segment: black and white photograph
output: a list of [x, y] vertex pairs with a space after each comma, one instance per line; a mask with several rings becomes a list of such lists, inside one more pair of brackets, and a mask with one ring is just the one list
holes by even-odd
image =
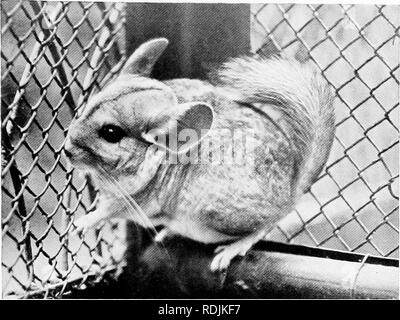
[[[56, 1], [1, 0], [1, 299], [114, 299], [145, 300], [174, 299], [174, 306], [160, 300], [154, 314], [181, 317], [239, 315], [242, 299], [328, 300], [349, 299], [399, 300], [399, 193], [400, 5], [388, 4], [208, 2]], [[210, 299], [200, 308], [178, 303], [183, 299]], [[236, 299], [225, 304], [218, 299]]]

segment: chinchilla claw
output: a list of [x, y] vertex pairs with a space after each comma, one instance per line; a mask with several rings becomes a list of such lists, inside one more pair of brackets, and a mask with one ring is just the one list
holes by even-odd
[[216, 255], [214, 257], [210, 267], [212, 272], [221, 271], [226, 270], [229, 266], [232, 260], [237, 256], [245, 256], [249, 249], [250, 249], [253, 244], [239, 241], [228, 245], [218, 246], [215, 250]]
[[211, 271], [221, 271], [226, 270], [229, 266], [232, 260], [237, 256], [245, 256], [247, 253], [253, 246], [255, 244], [265, 237], [269, 230], [262, 230], [241, 239], [237, 241], [226, 245], [222, 245], [217, 247], [214, 252], [216, 254], [211, 264]]

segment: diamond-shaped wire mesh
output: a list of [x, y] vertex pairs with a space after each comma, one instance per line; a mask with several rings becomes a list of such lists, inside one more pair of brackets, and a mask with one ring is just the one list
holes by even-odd
[[[61, 154], [69, 124], [75, 113], [85, 102], [92, 91], [96, 90], [117, 73], [125, 60], [124, 47], [124, 9], [122, 4], [114, 3], [2, 1], [2, 48], [1, 52], [2, 68], [2, 254], [3, 295], [13, 293], [19, 295], [49, 287], [53, 284], [81, 278], [81, 283], [92, 273], [113, 268], [121, 257], [123, 246], [122, 232], [116, 225], [107, 225], [83, 238], [69, 236], [73, 221], [80, 215], [93, 209], [96, 202], [96, 191], [86, 178], [77, 176], [68, 166]], [[112, 228], [114, 232], [105, 231]]]
[[[69, 124], [76, 110], [84, 105], [92, 90], [97, 90], [118, 72], [125, 60], [124, 45], [124, 8], [122, 4], [10, 1], [2, 1], [2, 230], [3, 254], [2, 258], [3, 294], [15, 293], [23, 296], [33, 291], [52, 288], [54, 283], [64, 284], [56, 294], [61, 295], [69, 282], [79, 285], [117, 265], [124, 250], [124, 231], [122, 226], [107, 224], [83, 238], [69, 236], [73, 221], [81, 215], [93, 210], [96, 203], [96, 191], [85, 177], [78, 176], [66, 163], [61, 153]], [[398, 258], [398, 169], [399, 39], [395, 37], [399, 30], [399, 8], [383, 6], [295, 5], [270, 5], [253, 4], [251, 45], [258, 54], [280, 51], [302, 60], [310, 60], [320, 68], [323, 75], [336, 91], [337, 133], [328, 166], [294, 213], [285, 218], [271, 236], [276, 240]]]
[[400, 8], [395, 6], [330, 5], [256, 4], [252, 6], [252, 29], [251, 38], [253, 51], [263, 55], [280, 52], [304, 61], [310, 60], [321, 70], [322, 74], [336, 92], [335, 110], [337, 127], [335, 140], [327, 167], [293, 214], [283, 220], [273, 236], [279, 240], [394, 258], [398, 258], [399, 245], [398, 184], [399, 171], [398, 160], [399, 145], [398, 141], [399, 83], [399, 42]]

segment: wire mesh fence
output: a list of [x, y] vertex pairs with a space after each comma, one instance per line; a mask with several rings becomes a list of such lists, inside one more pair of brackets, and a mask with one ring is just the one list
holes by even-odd
[[394, 258], [398, 258], [399, 239], [398, 190], [398, 150], [399, 72], [399, 7], [390, 6], [334, 5], [258, 5], [252, 5], [252, 47], [260, 54], [269, 54], [273, 51], [281, 51], [300, 60], [310, 60], [321, 70], [322, 74], [335, 91], [336, 135], [332, 151], [326, 169], [294, 213], [290, 215], [274, 235], [277, 239], [298, 243]]
[[[2, 253], [3, 294], [27, 295], [38, 290], [47, 290], [56, 284], [63, 284], [57, 294], [62, 295], [68, 283], [81, 284], [101, 278], [101, 274], [114, 268], [121, 262], [125, 244], [123, 225], [104, 223], [83, 238], [69, 235], [76, 218], [94, 209], [97, 199], [96, 189], [91, 184], [89, 178], [80, 176], [69, 167], [62, 155], [64, 141], [72, 116], [84, 105], [93, 90], [98, 90], [119, 71], [125, 60], [124, 44], [125, 10], [121, 3], [57, 2], [2, 1]], [[399, 8], [386, 6], [294, 5], [253, 4], [251, 8], [252, 31], [250, 36], [253, 50], [261, 54], [279, 51], [302, 60], [312, 60], [336, 91], [337, 133], [328, 166], [295, 211], [282, 221], [270, 236], [276, 240], [363, 253], [394, 258], [398, 258], [398, 164], [399, 44], [396, 35], [399, 31]]]
[[[96, 201], [96, 191], [88, 179], [78, 176], [68, 166], [61, 154], [69, 123], [78, 109], [83, 106], [91, 93], [116, 74], [125, 59], [123, 38], [124, 22], [123, 5], [115, 3], [63, 2], [54, 3], [22, 1], [3, 1], [2, 6], [2, 159], [2, 253], [3, 294], [24, 294], [49, 287], [56, 282], [70, 281], [82, 278], [82, 282], [94, 271], [104, 271], [116, 265], [121, 256], [118, 244], [123, 245], [116, 226], [105, 226], [89, 236], [72, 238], [68, 234], [76, 217], [94, 209]], [[107, 228], [114, 228], [114, 232], [106, 232]]]

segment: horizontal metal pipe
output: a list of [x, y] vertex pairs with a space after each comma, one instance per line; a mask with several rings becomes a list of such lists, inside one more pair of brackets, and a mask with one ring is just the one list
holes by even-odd
[[226, 272], [212, 273], [210, 267], [215, 246], [203, 245], [177, 237], [169, 240], [162, 246], [151, 244], [135, 264], [128, 264], [129, 268], [122, 277], [130, 287], [126, 292], [131, 292], [130, 297], [174, 298], [179, 297], [204, 298], [267, 298], [370, 299], [399, 299], [399, 272], [397, 260], [365, 256], [357, 254], [300, 246], [294, 246], [265, 241], [259, 244], [243, 258], [236, 258]]

